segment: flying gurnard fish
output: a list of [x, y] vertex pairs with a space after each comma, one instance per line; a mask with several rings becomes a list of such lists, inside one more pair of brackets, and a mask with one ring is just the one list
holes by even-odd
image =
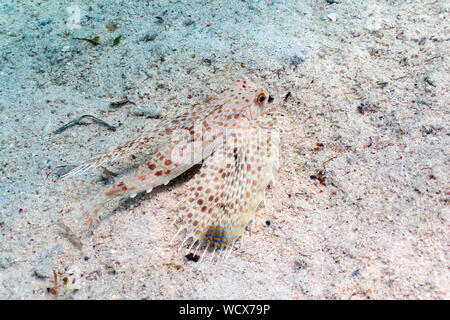
[[263, 116], [267, 102], [272, 99], [266, 90], [247, 80], [238, 80], [218, 97], [214, 98], [206, 105], [196, 105], [190, 110], [170, 120], [163, 121], [159, 127], [145, 132], [135, 139], [114, 147], [92, 161], [69, 172], [65, 177], [72, 176], [106, 164], [111, 164], [117, 159], [132, 156], [146, 150], [151, 150], [152, 138], [156, 136], [166, 137], [153, 154], [147, 156], [138, 167], [119, 176], [112, 185], [106, 187], [83, 204], [81, 210], [88, 219], [90, 227], [107, 202], [113, 199], [128, 196], [132, 197], [144, 191], [151, 192], [153, 188], [167, 183], [198, 163], [203, 162], [200, 170], [188, 184], [188, 192], [178, 206], [179, 215], [175, 222], [181, 220], [178, 232], [185, 231], [185, 235], [180, 247], [188, 240], [193, 239], [189, 251], [197, 244], [194, 256], [201, 245], [205, 246], [205, 253], [209, 245], [220, 251], [224, 258], [229, 255], [237, 239], [242, 236], [247, 224], [254, 219], [255, 210], [264, 197], [265, 189], [272, 178], [272, 169], [278, 154], [276, 135], [272, 134], [274, 127], [274, 117]]

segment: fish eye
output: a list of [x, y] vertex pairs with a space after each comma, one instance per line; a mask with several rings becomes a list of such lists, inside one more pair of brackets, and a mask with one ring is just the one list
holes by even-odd
[[257, 99], [258, 103], [262, 104], [265, 100], [266, 98], [265, 94], [263, 93], [261, 93], [258, 97]]

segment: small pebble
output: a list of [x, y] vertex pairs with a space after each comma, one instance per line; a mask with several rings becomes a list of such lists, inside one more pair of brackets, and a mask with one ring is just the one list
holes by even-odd
[[117, 27], [117, 24], [113, 21], [108, 21], [105, 26], [106, 28], [109, 32], [113, 32], [116, 31]]
[[151, 30], [149, 31], [148, 31], [144, 37], [144, 39], [143, 40], [147, 42], [152, 41], [156, 39], [157, 33], [155, 31]]
[[308, 265], [304, 260], [300, 259], [294, 261], [294, 265], [296, 270], [302, 270], [307, 268], [308, 266]]
[[335, 22], [337, 19], [337, 17], [336, 13], [331, 13], [326, 16], [328, 17], [330, 21]]
[[190, 253], [185, 256], [188, 260], [195, 262], [197, 262], [199, 260], [200, 256], [196, 255], [192, 254], [194, 253]]

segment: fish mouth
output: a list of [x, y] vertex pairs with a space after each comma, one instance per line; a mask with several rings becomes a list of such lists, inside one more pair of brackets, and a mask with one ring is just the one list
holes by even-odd
[[274, 100], [273, 96], [269, 95], [269, 97], [267, 101], [268, 103], [272, 103]]

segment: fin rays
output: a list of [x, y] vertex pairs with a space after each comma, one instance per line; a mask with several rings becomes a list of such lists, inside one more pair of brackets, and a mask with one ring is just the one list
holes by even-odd
[[247, 224], [254, 219], [256, 209], [264, 197], [265, 188], [271, 180], [273, 160], [272, 142], [263, 129], [246, 119], [241, 119], [233, 123], [233, 131], [228, 135], [224, 146], [208, 158], [199, 172], [188, 185], [188, 191], [186, 196], [179, 206], [184, 224], [179, 228], [186, 231], [185, 239], [192, 237], [194, 241], [202, 241], [220, 250], [218, 261], [225, 259], [227, 249], [231, 250], [239, 236], [243, 242], [244, 231]]

